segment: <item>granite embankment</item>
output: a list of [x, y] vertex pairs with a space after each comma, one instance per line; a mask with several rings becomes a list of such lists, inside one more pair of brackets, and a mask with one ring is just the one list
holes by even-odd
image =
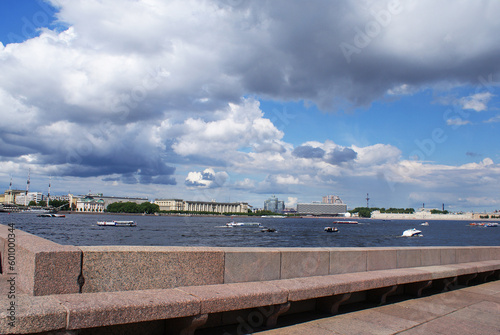
[[60, 331], [66, 334], [122, 333], [124, 328], [138, 334], [192, 334], [198, 328], [211, 328], [223, 325], [243, 325], [256, 329], [263, 326], [272, 327], [280, 316], [312, 310], [321, 310], [335, 314], [341, 305], [367, 300], [383, 303], [393, 295], [406, 295], [421, 296], [425, 290], [447, 291], [457, 285], [466, 285], [498, 278], [500, 271], [500, 247], [342, 248], [239, 248], [88, 246], [82, 247], [61, 245], [4, 225], [0, 225], [1, 278], [0, 301], [0, 334], [21, 334]]

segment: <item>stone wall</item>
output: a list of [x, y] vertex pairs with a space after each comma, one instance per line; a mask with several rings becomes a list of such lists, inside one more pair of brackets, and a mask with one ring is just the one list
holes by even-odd
[[[16, 266], [19, 285], [29, 295], [42, 295], [85, 292], [104, 292], [170, 288], [174, 287], [273, 280], [367, 271], [436, 265], [440, 265], [500, 259], [500, 247], [418, 247], [364, 248], [218, 248], [196, 247], [108, 246], [88, 246], [84, 247], [64, 246], [24, 232], [16, 230]], [[0, 225], [0, 249], [2, 256], [2, 268], [6, 274], [6, 266], [8, 226]]]

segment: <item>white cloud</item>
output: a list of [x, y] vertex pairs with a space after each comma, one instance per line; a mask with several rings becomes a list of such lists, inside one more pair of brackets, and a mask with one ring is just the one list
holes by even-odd
[[224, 186], [229, 177], [226, 171], [215, 172], [212, 168], [208, 168], [201, 172], [189, 172], [185, 180], [185, 185], [192, 188], [218, 188]]
[[476, 111], [477, 112], [484, 111], [488, 109], [487, 103], [488, 105], [488, 103], [494, 95], [492, 93], [488, 92], [485, 92], [481, 93], [477, 93], [473, 95], [466, 97], [460, 99], [459, 102], [463, 109], [467, 109]]

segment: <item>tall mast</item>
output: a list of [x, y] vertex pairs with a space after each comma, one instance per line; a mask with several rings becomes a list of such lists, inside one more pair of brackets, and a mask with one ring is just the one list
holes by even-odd
[[48, 192], [47, 203], [47, 207], [49, 207], [50, 200], [50, 196], [51, 182], [51, 177], [49, 177], [49, 183]]
[[26, 190], [25, 199], [25, 206], [27, 206], [27, 201], [29, 189], [30, 181], [30, 170], [29, 168], [28, 173], [27, 186]]

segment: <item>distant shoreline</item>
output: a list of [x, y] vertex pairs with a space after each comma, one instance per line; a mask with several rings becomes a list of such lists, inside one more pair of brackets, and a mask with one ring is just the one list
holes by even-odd
[[[351, 221], [360, 219], [361, 220], [393, 221], [398, 220], [426, 221], [444, 221], [448, 220], [461, 221], [496, 221], [500, 222], [500, 218], [462, 218], [451, 216], [444, 218], [384, 218], [373, 218], [351, 217], [325, 216], [285, 216], [285, 218], [295, 218], [318, 219], [332, 219], [341, 221], [342, 220]], [[101, 212], [97, 213], [93, 212], [59, 211], [58, 213], [71, 215], [72, 214], [78, 215], [82, 214], [99, 215], [117, 215], [140, 216], [159, 216], [182, 217], [191, 216], [202, 217], [229, 217], [230, 215], [215, 214], [211, 215], [207, 214], [175, 214], [167, 213], [153, 214], [131, 213], [123, 213]], [[238, 215], [238, 217], [259, 217], [261, 216], [243, 215]]]

